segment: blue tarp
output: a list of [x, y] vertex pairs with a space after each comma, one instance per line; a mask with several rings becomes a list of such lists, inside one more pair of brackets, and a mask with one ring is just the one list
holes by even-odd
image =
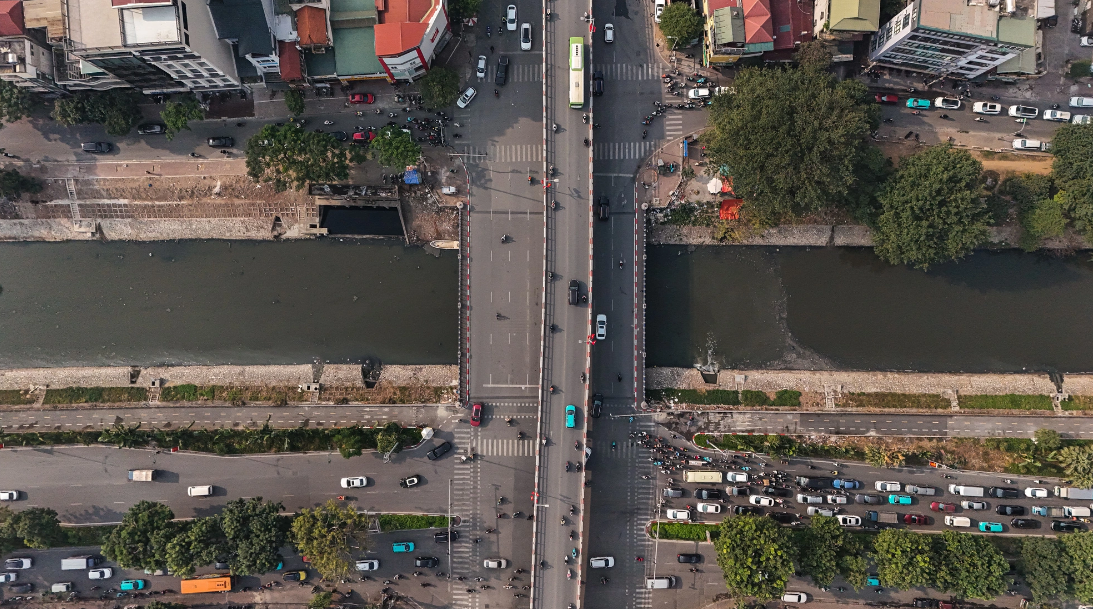
[[406, 184], [421, 184], [420, 176], [417, 170], [410, 170], [406, 171], [403, 177], [403, 182]]

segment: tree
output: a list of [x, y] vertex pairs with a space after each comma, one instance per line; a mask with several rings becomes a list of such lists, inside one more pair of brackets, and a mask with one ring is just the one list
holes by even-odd
[[874, 541], [873, 558], [876, 565], [878, 578], [883, 586], [904, 589], [931, 585], [933, 573], [936, 569], [936, 559], [928, 536], [902, 529], [886, 529], [878, 534]]
[[80, 91], [68, 97], [55, 100], [52, 115], [54, 119], [66, 126], [94, 123], [102, 124], [108, 134], [115, 136], [127, 135], [143, 118], [139, 105], [141, 99], [140, 94], [131, 89], [112, 89], [105, 91]]
[[183, 130], [190, 130], [189, 121], [203, 120], [206, 114], [194, 96], [188, 95], [180, 102], [171, 101], [166, 104], [160, 115], [166, 128], [165, 135], [169, 141], [177, 134]]
[[1052, 139], [1054, 159], [1052, 166], [1052, 176], [1057, 186], [1063, 193], [1063, 199], [1066, 210], [1074, 220], [1075, 227], [1088, 238], [1093, 238], [1093, 124], [1067, 124], [1057, 129]]
[[811, 40], [801, 45], [794, 57], [802, 69], [818, 71], [822, 71], [826, 70], [831, 66], [833, 55], [829, 47], [823, 42], [819, 40]]
[[385, 167], [401, 167], [415, 164], [421, 156], [421, 147], [413, 141], [411, 134], [404, 131], [399, 127], [393, 126], [387, 126], [380, 129], [376, 137], [372, 140], [370, 148], [373, 152], [374, 158]]
[[185, 578], [191, 576], [197, 568], [211, 564], [220, 556], [227, 552], [227, 541], [222, 530], [219, 517], [196, 518], [187, 525], [182, 525], [173, 538], [168, 542], [166, 550], [166, 566], [178, 576]]
[[1007, 587], [1004, 577], [1009, 570], [1009, 564], [999, 550], [986, 537], [951, 531], [944, 531], [936, 540], [937, 570], [934, 577], [934, 586], [942, 592], [950, 592], [962, 598], [992, 599], [1004, 593]]
[[24, 88], [15, 85], [7, 81], [0, 81], [0, 120], [10, 123], [18, 121], [29, 114], [32, 106], [31, 97]]
[[314, 509], [303, 509], [293, 520], [291, 530], [291, 538], [299, 553], [308, 556], [311, 564], [323, 578], [333, 579], [345, 576], [353, 570], [352, 554], [364, 550], [367, 544], [367, 518], [351, 507], [341, 507], [332, 499], [322, 506]]
[[885, 165], [883, 157], [866, 143], [866, 137], [879, 121], [878, 111], [863, 84], [853, 80], [838, 82], [832, 75], [818, 70], [778, 68], [774, 69], [744, 68], [734, 82], [734, 93], [714, 96], [710, 118], [712, 125], [708, 149], [714, 164], [726, 166], [733, 179], [735, 192], [745, 200], [743, 209], [749, 220], [758, 225], [769, 225], [791, 220], [798, 215], [821, 211], [840, 201], [856, 214], [864, 215], [872, 208], [878, 176], [872, 174]]
[[300, 189], [313, 182], [334, 182], [348, 179], [350, 164], [364, 162], [367, 154], [358, 146], [344, 146], [331, 135], [298, 128], [290, 124], [281, 126], [266, 125], [246, 143], [246, 164], [249, 176], [256, 181], [272, 183], [276, 191], [283, 191], [290, 187]]
[[401, 426], [396, 422], [389, 422], [384, 427], [376, 436], [376, 450], [382, 454], [385, 454], [395, 449], [398, 442], [401, 431]]
[[305, 109], [305, 101], [303, 92], [298, 89], [290, 89], [285, 92], [284, 97], [286, 107], [290, 114], [294, 116], [298, 116], [304, 113]]
[[1084, 446], [1069, 446], [1060, 450], [1058, 454], [1058, 460], [1071, 484], [1078, 487], [1085, 488], [1093, 487], [1093, 447]]
[[453, 0], [448, 4], [453, 16], [452, 21], [455, 22], [467, 18], [475, 16], [479, 11], [481, 4], [481, 0]]
[[1093, 532], [1083, 531], [1059, 538], [1063, 546], [1065, 559], [1064, 568], [1069, 576], [1072, 583], [1072, 591], [1075, 598], [1085, 604], [1093, 600]]
[[873, 234], [876, 255], [892, 264], [909, 264], [924, 270], [934, 264], [961, 258], [987, 239], [988, 209], [980, 197], [979, 180], [983, 165], [966, 151], [956, 149], [948, 145], [938, 145], [904, 159], [880, 196], [882, 211]]
[[1021, 225], [1024, 231], [1021, 238], [1021, 247], [1027, 251], [1033, 251], [1039, 248], [1045, 239], [1060, 237], [1064, 234], [1067, 222], [1064, 211], [1065, 207], [1065, 193], [1060, 192], [1054, 197], [1039, 200], [1021, 212], [1019, 217]]
[[1039, 428], [1034, 433], [1034, 439], [1037, 446], [1045, 453], [1049, 453], [1058, 450], [1062, 445], [1062, 438], [1057, 430], [1045, 428]]
[[675, 2], [670, 4], [663, 10], [659, 26], [661, 31], [673, 48], [689, 46], [692, 40], [701, 38], [703, 32], [704, 20], [702, 16], [688, 4], [684, 2]]
[[220, 524], [230, 549], [229, 565], [233, 574], [240, 575], [259, 574], [274, 571], [282, 559], [279, 550], [286, 542], [286, 533], [280, 513], [285, 507], [279, 502], [263, 501], [261, 497], [247, 499], [238, 499], [229, 502], [219, 516]]
[[329, 591], [325, 591], [314, 594], [312, 598], [307, 605], [308, 609], [328, 609], [331, 605], [333, 597], [333, 593]]
[[5, 536], [21, 539], [26, 546], [37, 549], [46, 549], [60, 544], [66, 538], [59, 522], [57, 512], [51, 508], [32, 507], [13, 514], [4, 522]]
[[421, 94], [426, 105], [439, 108], [449, 106], [455, 102], [460, 93], [459, 76], [455, 71], [441, 66], [431, 68], [419, 83]]
[[820, 587], [828, 587], [838, 573], [840, 555], [849, 535], [834, 517], [814, 516], [811, 521], [811, 526], [803, 531], [798, 542], [798, 551], [800, 570], [803, 574], [810, 576], [815, 584]]
[[174, 514], [165, 504], [142, 500], [129, 509], [123, 518], [122, 523], [110, 532], [102, 546], [102, 551], [105, 557], [117, 563], [120, 567], [130, 569], [161, 569], [167, 562], [167, 544], [174, 538], [181, 528], [178, 524], [173, 522]]
[[795, 550], [788, 531], [769, 518], [745, 515], [725, 519], [719, 526], [719, 536], [714, 541], [718, 563], [722, 570], [728, 590], [737, 597], [753, 596], [760, 602], [777, 598], [783, 593], [787, 582], [792, 575]]
[[0, 196], [6, 197], [10, 199], [17, 199], [21, 197], [23, 193], [39, 193], [43, 188], [41, 181], [36, 178], [29, 176], [24, 176], [14, 169], [8, 170], [0, 171]]
[[1062, 544], [1058, 538], [1048, 537], [1023, 537], [1021, 541], [1020, 568], [1029, 586], [1034, 602], [1040, 602], [1062, 598], [1068, 589], [1067, 565]]

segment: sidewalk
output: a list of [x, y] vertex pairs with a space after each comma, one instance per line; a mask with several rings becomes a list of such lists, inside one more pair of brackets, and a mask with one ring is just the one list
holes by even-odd
[[[193, 159], [162, 161], [163, 160], [135, 161], [44, 162], [16, 161], [3, 164], [5, 169], [17, 169], [23, 174], [44, 179], [91, 179], [157, 177], [198, 177], [222, 175], [246, 175], [245, 159], [241, 158], [194, 158]], [[215, 157], [223, 157], [217, 153]]]
[[[662, 208], [688, 198], [687, 193], [682, 190], [686, 181], [683, 177], [683, 167], [694, 167], [695, 161], [704, 163], [694, 173], [699, 174], [705, 164], [700, 156], [702, 146], [690, 146], [698, 132], [667, 142], [644, 160], [637, 176], [638, 187], [637, 192], [637, 204], [647, 203], [650, 208]], [[662, 160], [664, 168], [675, 164], [675, 170], [670, 173], [658, 172]], [[684, 139], [689, 141], [687, 158], [683, 157]], [[702, 190], [697, 196], [701, 199], [706, 191]]]

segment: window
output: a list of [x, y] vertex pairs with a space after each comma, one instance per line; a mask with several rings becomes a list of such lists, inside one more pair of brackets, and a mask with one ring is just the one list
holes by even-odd
[[189, 32], [184, 32], [184, 43], [187, 45], [191, 44], [190, 43], [190, 37], [188, 33]]
[[180, 3], [181, 8], [183, 27], [184, 30], [188, 30], [188, 18], [187, 7], [185, 1]]

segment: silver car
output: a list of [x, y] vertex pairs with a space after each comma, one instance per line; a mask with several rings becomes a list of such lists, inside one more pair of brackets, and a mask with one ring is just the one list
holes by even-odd
[[506, 15], [506, 29], [509, 31], [515, 31], [517, 28], [517, 9], [516, 5], [511, 4], [507, 6]]
[[466, 108], [476, 95], [476, 90], [472, 87], [468, 87], [464, 92], [459, 98], [456, 103], [457, 107], [462, 108], [460, 109]]
[[487, 57], [484, 55], [479, 55], [476, 68], [476, 74], [477, 78], [482, 79], [486, 78], [487, 68]]

